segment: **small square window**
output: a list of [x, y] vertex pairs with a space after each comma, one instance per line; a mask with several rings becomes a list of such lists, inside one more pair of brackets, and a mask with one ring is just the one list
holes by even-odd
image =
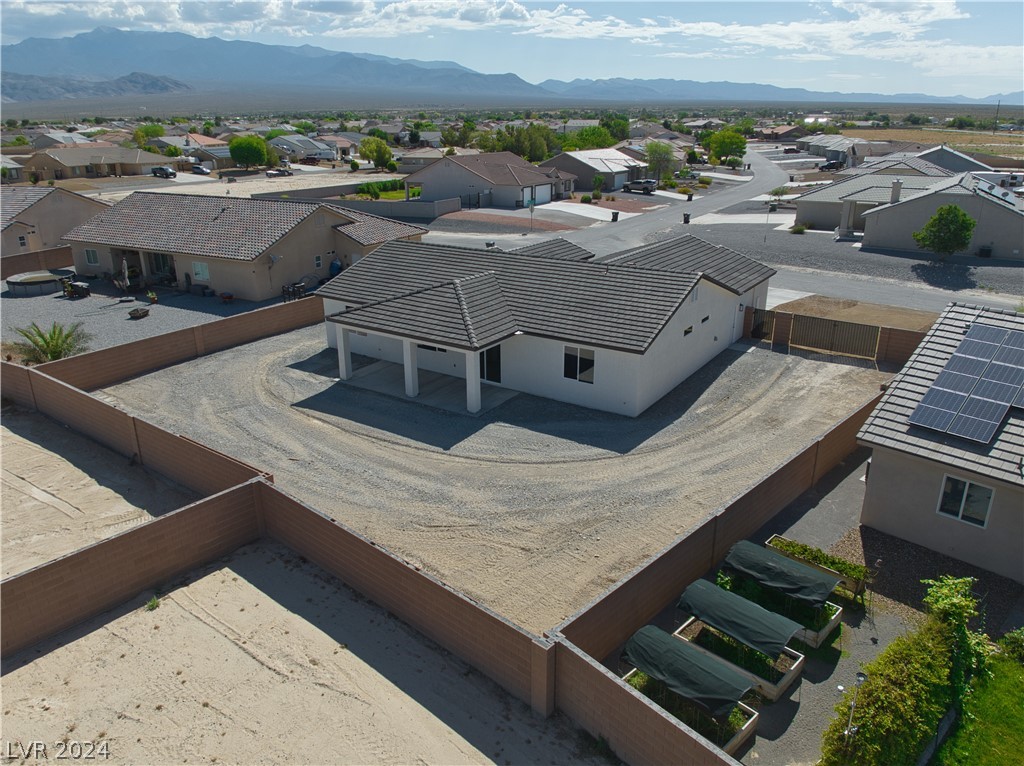
[[987, 526], [987, 518], [991, 505], [993, 490], [989, 488], [968, 481], [946, 476], [943, 484], [943, 488], [939, 501], [937, 512], [976, 526], [983, 527]]
[[595, 359], [594, 350], [570, 346], [564, 346], [564, 369], [563, 374], [565, 378], [571, 379], [590, 384], [594, 384], [594, 373]]
[[684, 336], [687, 336], [693, 332], [693, 326], [688, 326], [684, 331]]
[[208, 264], [201, 262], [193, 262], [192, 265], [193, 276], [196, 281], [209, 282], [209, 273]]
[[710, 318], [709, 314], [708, 316], [703, 317], [701, 321], [702, 324], [708, 322]]
[[314, 255], [314, 267], [318, 269], [322, 267], [322, 255]]
[[27, 246], [27, 239], [24, 235], [19, 235], [18, 237], [18, 241], [19, 247], [23, 248]]
[[86, 248], [85, 251], [86, 263], [89, 265], [99, 265], [98, 252], [94, 249], [90, 249]]

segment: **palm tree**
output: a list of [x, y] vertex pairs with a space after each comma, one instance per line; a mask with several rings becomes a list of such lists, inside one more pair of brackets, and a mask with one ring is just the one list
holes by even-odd
[[28, 328], [16, 328], [16, 332], [25, 338], [27, 342], [18, 342], [13, 344], [19, 351], [26, 362], [39, 363], [60, 359], [87, 351], [91, 336], [82, 329], [81, 323], [75, 323], [68, 328], [55, 322], [49, 330], [45, 331], [33, 322]]

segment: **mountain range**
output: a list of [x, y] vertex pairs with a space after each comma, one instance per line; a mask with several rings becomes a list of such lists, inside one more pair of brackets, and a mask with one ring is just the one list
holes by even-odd
[[247, 94], [258, 94], [265, 99], [270, 91], [321, 94], [323, 98], [419, 104], [506, 103], [510, 104], [640, 103], [760, 101], [764, 102], [976, 104], [1024, 104], [1024, 92], [993, 95], [982, 99], [905, 94], [819, 92], [761, 84], [662, 79], [547, 80], [535, 86], [514, 74], [482, 74], [451, 61], [418, 61], [375, 55], [332, 51], [310, 45], [288, 46], [195, 37], [182, 33], [125, 31], [103, 27], [68, 38], [30, 38], [2, 48], [2, 99], [7, 104], [30, 101], [93, 98], [119, 96], [187, 94], [192, 100], [201, 94], [232, 94], [238, 103], [222, 108], [243, 108]]

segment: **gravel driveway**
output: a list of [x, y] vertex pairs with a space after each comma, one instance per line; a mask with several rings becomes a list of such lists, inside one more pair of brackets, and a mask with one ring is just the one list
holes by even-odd
[[312, 327], [171, 367], [96, 393], [121, 407], [273, 473], [278, 485], [527, 628], [540, 632], [560, 622], [697, 522], [767, 474], [877, 392], [886, 375], [872, 369], [787, 356], [759, 348], [726, 351], [640, 417], [631, 419], [521, 395], [479, 418], [445, 413], [336, 382], [336, 353], [324, 349], [323, 329]]

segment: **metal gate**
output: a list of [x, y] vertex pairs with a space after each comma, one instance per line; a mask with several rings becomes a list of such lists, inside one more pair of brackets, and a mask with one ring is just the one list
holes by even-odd
[[753, 312], [753, 320], [750, 334], [752, 338], [772, 342], [774, 333], [775, 315], [775, 311], [755, 308]]
[[790, 337], [790, 346], [811, 350], [874, 360], [876, 358], [880, 331], [880, 327], [794, 314]]

